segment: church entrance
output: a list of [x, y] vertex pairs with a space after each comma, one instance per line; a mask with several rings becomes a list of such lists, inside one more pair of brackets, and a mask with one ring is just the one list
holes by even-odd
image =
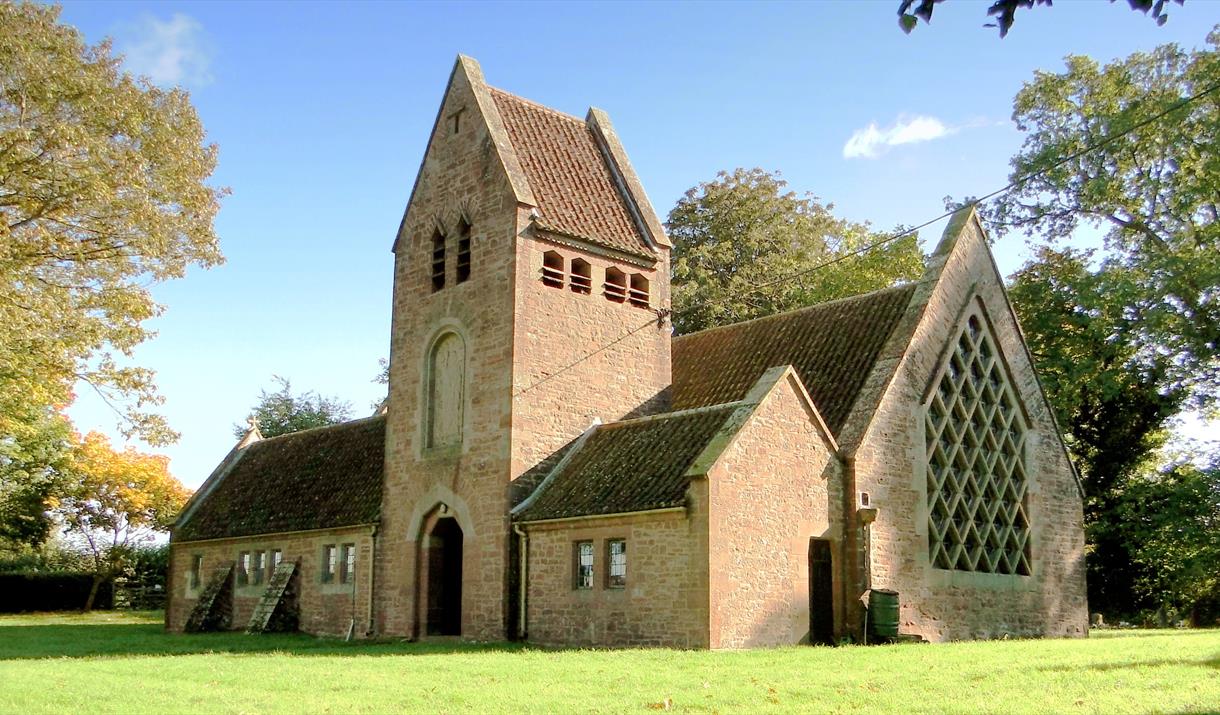
[[814, 538], [809, 543], [809, 569], [810, 643], [831, 645], [834, 641], [833, 576], [830, 540]]
[[426, 546], [425, 563], [420, 565], [426, 570], [426, 623], [425, 634], [431, 636], [455, 636], [461, 634], [462, 566], [463, 556], [463, 533], [456, 519], [449, 517], [436, 520], [425, 541]]

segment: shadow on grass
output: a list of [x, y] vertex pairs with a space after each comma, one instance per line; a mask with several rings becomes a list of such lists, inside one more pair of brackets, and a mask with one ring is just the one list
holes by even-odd
[[1220, 628], [1194, 628], [1190, 629], [1151, 629], [1147, 630], [1133, 629], [1094, 629], [1090, 630], [1088, 637], [1092, 639], [1127, 638], [1176, 637], [1184, 636], [1211, 635], [1220, 634]]
[[285, 653], [297, 656], [340, 656], [344, 657], [430, 655], [452, 653], [517, 652], [542, 649], [524, 644], [508, 643], [415, 643], [403, 641], [346, 641], [300, 634], [247, 635], [240, 632], [198, 634], [166, 634], [160, 624], [91, 624], [87, 625], [31, 625], [4, 627], [0, 636], [0, 661], [29, 659], [162, 656], [204, 654], [250, 654]]
[[1142, 661], [1107, 663], [1097, 663], [1078, 665], [1044, 666], [1037, 669], [1046, 672], [1092, 671], [1097, 672], [1107, 672], [1143, 668], [1170, 667], [1203, 667], [1215, 669], [1220, 669], [1220, 652], [1203, 661], [1197, 661], [1185, 659], [1162, 659]]

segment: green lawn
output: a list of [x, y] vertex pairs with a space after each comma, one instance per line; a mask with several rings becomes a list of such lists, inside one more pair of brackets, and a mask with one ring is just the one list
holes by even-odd
[[724, 713], [808, 711], [826, 712], [959, 713], [1193, 713], [1220, 712], [1220, 630], [1101, 632], [1086, 640], [1034, 640], [870, 647], [817, 648], [799, 647], [739, 652], [689, 652], [666, 650], [556, 651], [509, 645], [424, 645], [404, 643], [347, 643], [304, 636], [247, 636], [242, 634], [166, 635], [161, 631], [158, 614], [99, 613], [91, 615], [32, 615], [0, 617], [0, 713], [299, 713], [464, 712], [621, 712], [665, 709]]

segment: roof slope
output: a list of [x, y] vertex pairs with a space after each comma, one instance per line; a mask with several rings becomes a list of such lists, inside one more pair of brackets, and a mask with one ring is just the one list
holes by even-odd
[[648, 242], [633, 218], [593, 132], [584, 121], [491, 87], [490, 91], [541, 213], [538, 224], [542, 228], [636, 255], [653, 256]]
[[617, 422], [599, 426], [540, 487], [535, 497], [514, 517], [522, 522], [571, 517], [626, 513], [682, 506], [691, 477], [687, 473], [689, 467], [723, 429], [740, 427], [728, 418], [743, 404], [734, 403], [710, 408]]
[[254, 442], [240, 451], [214, 487], [173, 530], [174, 540], [179, 542], [338, 527], [376, 522], [379, 517], [384, 457], [385, 416], [374, 417], [289, 434]]
[[741, 400], [767, 368], [790, 364], [794, 367], [831, 432], [837, 437], [877, 357], [908, 306], [916, 285], [910, 284], [674, 338], [672, 346], [673, 409], [684, 409]]

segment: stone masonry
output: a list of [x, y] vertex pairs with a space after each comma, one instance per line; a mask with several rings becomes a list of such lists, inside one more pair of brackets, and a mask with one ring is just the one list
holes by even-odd
[[[901, 633], [933, 641], [1018, 636], [1082, 636], [1087, 631], [1081, 492], [988, 247], [973, 211], [958, 212], [916, 283], [676, 338], [669, 322], [671, 246], [607, 115], [592, 108], [582, 119], [487, 86], [477, 62], [458, 57], [441, 103], [394, 245], [389, 397], [376, 417], [262, 441], [254, 427], [212, 474], [174, 527], [167, 629], [180, 631], [203, 586], [190, 575], [201, 556], [203, 574], [233, 563], [243, 551], [281, 549], [284, 560], [300, 562], [300, 628], [309, 633], [399, 638], [525, 639], [549, 645], [744, 648], [864, 638], [870, 588], [899, 592]], [[971, 404], [960, 399], [966, 384], [952, 358], [966, 327], [987, 332], [987, 378], [1000, 383], [1009, 401], [1002, 426], [973, 424], [1000, 387], [971, 388]], [[355, 576], [350, 583], [323, 582], [323, 546], [356, 543]], [[235, 587], [233, 628], [245, 627], [263, 587]], [[961, 384], [951, 419], [936, 391]], [[943, 440], [959, 463], [929, 467]], [[987, 470], [1005, 460], [1003, 481]]]

